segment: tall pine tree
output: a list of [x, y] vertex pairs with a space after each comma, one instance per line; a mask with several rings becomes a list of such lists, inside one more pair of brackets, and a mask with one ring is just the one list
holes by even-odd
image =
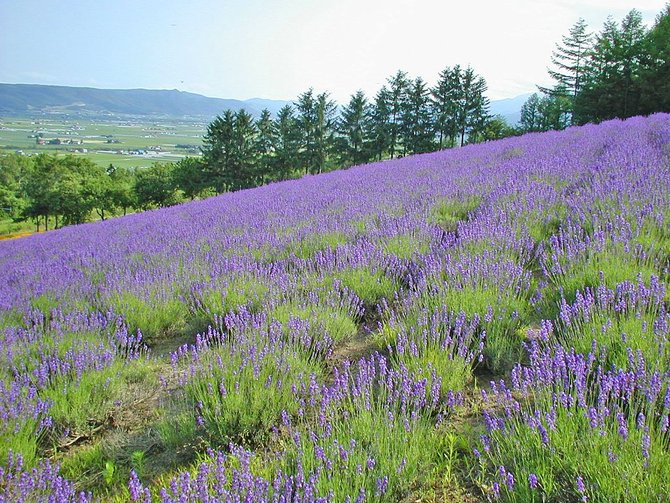
[[203, 139], [203, 143], [202, 152], [205, 163], [205, 175], [208, 184], [218, 194], [228, 190], [229, 171], [232, 169], [232, 161], [234, 146], [235, 116], [231, 110], [226, 110], [222, 116], [217, 116], [208, 126], [207, 131]]
[[388, 79], [389, 101], [390, 116], [389, 121], [389, 149], [390, 157], [394, 158], [399, 150], [398, 145], [401, 132], [402, 122], [402, 112], [405, 105], [409, 81], [405, 72], [399, 70], [396, 74]]
[[402, 108], [401, 125], [401, 134], [404, 154], [413, 154], [427, 152], [432, 150], [434, 146], [434, 136], [430, 103], [430, 92], [426, 83], [421, 77], [417, 77], [408, 87], [406, 99]]
[[269, 110], [264, 109], [256, 122], [257, 136], [255, 142], [255, 146], [258, 157], [257, 173], [261, 184], [272, 179], [273, 163], [273, 146], [275, 142], [276, 134], [276, 129]]
[[456, 109], [459, 98], [460, 86], [460, 67], [456, 65], [453, 69], [449, 67], [445, 68], [440, 74], [436, 86], [431, 89], [431, 102], [434, 127], [438, 140], [438, 144], [440, 149], [446, 146], [453, 147], [457, 136], [456, 115]]
[[391, 98], [389, 90], [383, 85], [377, 94], [376, 94], [371, 114], [371, 139], [373, 156], [378, 160], [382, 160], [385, 153], [390, 149], [391, 141]]
[[273, 179], [284, 180], [290, 178], [293, 172], [299, 165], [299, 161], [301, 138], [298, 124], [293, 109], [290, 105], [286, 105], [279, 110], [276, 120], [276, 135], [274, 141], [273, 147], [275, 155], [274, 160]]
[[574, 102], [583, 85], [584, 75], [586, 70], [591, 49], [591, 40], [592, 36], [584, 19], [580, 18], [570, 29], [568, 36], [562, 36], [562, 44], [557, 44], [556, 48], [552, 55], [551, 60], [554, 68], [547, 71], [555, 82], [554, 87], [550, 88], [539, 87], [542, 92], [554, 97], [568, 98], [570, 105], [570, 122], [573, 122], [572, 113]]
[[641, 86], [640, 113], [647, 114], [655, 112], [670, 112], [670, 2], [659, 15], [656, 20], [654, 25], [647, 35], [647, 45], [649, 53], [649, 58], [647, 64], [641, 72]]
[[371, 131], [371, 109], [363, 91], [360, 90], [350, 97], [348, 105], [343, 108], [338, 121], [338, 131], [341, 136], [341, 148], [340, 156], [344, 164], [351, 165], [361, 164], [367, 162], [370, 158], [370, 148], [369, 135]]

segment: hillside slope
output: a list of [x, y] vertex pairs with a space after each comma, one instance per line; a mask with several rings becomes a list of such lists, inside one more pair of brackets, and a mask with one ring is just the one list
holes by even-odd
[[0, 466], [0, 500], [38, 500], [48, 494], [55, 500], [92, 500], [149, 501], [374, 501], [665, 501], [670, 473], [670, 343], [670, 115], [658, 115], [508, 139], [356, 167], [92, 224], [69, 227], [0, 244], [0, 336]]

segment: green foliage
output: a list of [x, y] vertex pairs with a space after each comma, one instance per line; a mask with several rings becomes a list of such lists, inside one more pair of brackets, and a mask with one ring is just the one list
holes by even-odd
[[517, 129], [511, 126], [503, 116], [498, 115], [488, 119], [485, 123], [482, 130], [478, 133], [478, 137], [474, 135], [469, 138], [469, 143], [473, 142], [488, 141], [493, 141], [517, 135], [518, 133]]
[[[321, 449], [326, 458], [332, 461], [332, 468], [321, 470], [317, 485], [319, 494], [333, 494], [334, 501], [345, 501], [348, 496], [359, 494], [363, 488], [367, 496], [366, 501], [376, 502], [397, 500], [410, 489], [409, 482], [425, 480], [428, 469], [439, 454], [435, 449], [437, 437], [433, 426], [426, 417], [412, 419], [409, 431], [403, 425], [401, 417], [391, 420], [386, 413], [374, 407], [370, 410], [350, 407], [347, 419], [338, 418], [332, 421], [331, 435], [321, 435], [315, 443], [310, 441], [306, 434], [301, 433], [296, 443], [302, 447], [301, 456], [287, 452], [281, 467], [285, 472], [295, 473], [299, 462], [307, 473], [324, 465], [315, 449]], [[385, 495], [380, 495], [377, 484], [385, 475], [388, 476], [388, 487]], [[339, 451], [340, 445], [348, 450], [348, 456], [343, 461]]]
[[285, 331], [291, 331], [291, 320], [303, 320], [309, 323], [309, 329], [314, 340], [322, 340], [324, 335], [329, 337], [337, 344], [354, 336], [358, 331], [358, 327], [355, 321], [343, 309], [325, 305], [302, 305], [292, 302], [277, 306], [269, 314], [270, 318], [279, 321]]
[[409, 259], [417, 255], [424, 254], [430, 250], [430, 243], [426, 240], [410, 234], [400, 234], [395, 236], [394, 236], [383, 242], [382, 246], [386, 252], [394, 255], [399, 258], [405, 259]]
[[186, 305], [178, 299], [160, 294], [156, 292], [143, 296], [139, 296], [130, 292], [114, 293], [104, 302], [116, 313], [122, 315], [130, 333], [135, 333], [140, 329], [145, 340], [151, 341], [157, 338], [179, 334], [183, 331], [188, 312]]
[[172, 183], [177, 189], [181, 191], [186, 198], [192, 200], [201, 195], [206, 190], [205, 167], [201, 159], [194, 157], [186, 157], [175, 163], [172, 173]]
[[196, 413], [196, 420], [204, 429], [203, 434], [217, 445], [227, 445], [230, 441], [254, 445], [266, 438], [272, 426], [278, 423], [282, 411], [296, 416], [300, 405], [291, 389], [293, 385], [300, 387], [312, 374], [319, 375], [320, 369], [316, 363], [311, 363], [286, 347], [279, 352], [269, 351], [261, 354], [241, 348], [234, 350], [224, 346], [221, 350], [214, 350], [200, 357], [201, 367], [185, 386], [186, 399]]
[[453, 232], [457, 230], [458, 222], [465, 220], [478, 208], [481, 203], [481, 199], [477, 196], [465, 196], [459, 199], [450, 198], [444, 199], [436, 204], [432, 209], [429, 218], [429, 222], [436, 224], [448, 231]]
[[337, 232], [326, 232], [322, 233], [312, 233], [302, 237], [298, 240], [291, 242], [286, 249], [283, 255], [288, 256], [294, 255], [301, 259], [307, 259], [313, 257], [317, 252], [329, 249], [334, 250], [338, 245], [346, 243], [349, 240], [345, 234]]
[[574, 302], [576, 292], [587, 287], [594, 288], [600, 285], [612, 288], [625, 281], [634, 281], [640, 276], [644, 282], [648, 282], [652, 275], [659, 275], [654, 267], [648, 263], [642, 263], [623, 249], [622, 245], [613, 243], [609, 240], [597, 249], [585, 250], [578, 256], [569, 256], [560, 253], [554, 254], [550, 260], [550, 279], [555, 288], [546, 290], [543, 308], [547, 317], [558, 308], [557, 303], [562, 295], [569, 303]]
[[572, 118], [572, 110], [574, 97], [567, 95], [568, 91], [562, 88], [558, 88], [550, 93], [541, 96], [535, 93], [530, 96], [523, 105], [521, 111], [521, 117], [519, 126], [522, 132], [537, 132], [553, 130], [560, 130], [564, 129], [570, 125]]
[[[481, 468], [495, 473], [499, 466], [505, 466], [507, 470], [513, 472], [515, 481], [514, 492], [508, 492], [506, 484], [501, 483], [502, 500], [515, 502], [542, 501], [578, 501], [583, 498], [575, 483], [578, 475], [584, 478], [586, 501], [606, 502], [617, 501], [661, 501], [666, 495], [665, 487], [670, 473], [667, 450], [662, 434], [649, 435], [649, 457], [645, 459], [641, 447], [644, 443], [645, 429], [635, 427], [637, 414], [633, 412], [625, 418], [626, 437], [620, 436], [620, 425], [615, 417], [610, 416], [605, 419], [598, 434], [589, 424], [589, 417], [575, 406], [572, 411], [561, 407], [550, 410], [550, 400], [543, 396], [535, 396], [535, 408], [540, 410], [540, 419], [556, 413], [555, 427], [549, 427], [545, 419], [541, 419], [548, 440], [545, 446], [538, 430], [519, 420], [513, 422], [512, 427], [504, 431], [498, 430], [491, 434], [495, 448], [484, 455]], [[538, 488], [534, 490], [529, 487], [529, 474], [534, 474], [538, 480]]]
[[107, 208], [108, 202], [105, 197], [108, 185], [108, 179], [103, 169], [87, 159], [69, 155], [62, 157], [40, 154], [34, 158], [25, 171], [22, 180], [22, 190], [26, 200], [22, 217], [34, 219], [37, 223], [42, 218], [46, 229], [49, 215], [56, 217], [56, 226], [86, 222], [93, 210]]
[[340, 285], [355, 293], [364, 303], [369, 308], [375, 306], [383, 299], [392, 300], [399, 288], [398, 283], [387, 276], [380, 270], [374, 270], [368, 267], [362, 268], [351, 268], [343, 270], [333, 274], [327, 282], [331, 282], [335, 280], [339, 281]]
[[164, 207], [177, 204], [181, 201], [174, 185], [173, 180], [173, 176], [175, 165], [171, 163], [154, 163], [151, 167], [138, 171], [136, 175], [134, 189], [138, 202], [142, 208], [147, 209], [153, 207]]

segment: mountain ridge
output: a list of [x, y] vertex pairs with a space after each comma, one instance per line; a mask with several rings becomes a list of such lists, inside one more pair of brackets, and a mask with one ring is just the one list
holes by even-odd
[[[208, 97], [200, 94], [177, 90], [160, 90], [139, 88], [131, 89], [112, 89], [34, 84], [14, 84], [0, 83], [0, 115], [15, 116], [59, 115], [76, 116], [113, 116], [117, 115], [204, 119], [210, 120], [228, 109], [236, 112], [243, 109], [257, 118], [265, 107], [274, 115], [285, 105], [293, 102], [286, 100], [274, 100], [255, 97], [247, 100]], [[521, 106], [529, 94], [490, 102], [492, 115], [501, 115], [512, 124], [518, 122]]]

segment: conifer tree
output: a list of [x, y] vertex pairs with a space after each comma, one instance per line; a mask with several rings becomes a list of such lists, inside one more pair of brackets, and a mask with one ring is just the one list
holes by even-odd
[[655, 23], [647, 36], [647, 45], [649, 53], [649, 58], [641, 73], [641, 86], [640, 113], [647, 114], [655, 112], [670, 112], [670, 3], [668, 3], [656, 19]]
[[338, 131], [341, 136], [340, 149], [340, 157], [345, 164], [354, 165], [365, 163], [370, 159], [370, 153], [369, 136], [371, 129], [371, 109], [363, 91], [360, 90], [350, 97], [348, 105], [343, 108], [337, 124]]
[[438, 138], [438, 144], [440, 149], [446, 146], [453, 147], [457, 136], [456, 117], [456, 108], [459, 98], [458, 94], [460, 91], [460, 68], [457, 64], [453, 69], [449, 67], [445, 68], [440, 74], [436, 86], [431, 89], [431, 102], [434, 125], [435, 132]]
[[562, 44], [557, 44], [556, 48], [551, 57], [553, 68], [547, 71], [555, 82], [554, 87], [550, 88], [539, 87], [542, 92], [553, 97], [569, 97], [570, 109], [570, 122], [573, 123], [572, 112], [574, 108], [574, 102], [582, 87], [590, 53], [592, 35], [588, 30], [588, 26], [585, 19], [581, 18], [570, 28], [568, 36], [562, 36]]
[[386, 87], [383, 85], [376, 95], [371, 114], [371, 139], [373, 156], [378, 160], [382, 160], [385, 152], [390, 149], [391, 127], [391, 116], [390, 93]]
[[535, 132], [542, 131], [542, 126], [540, 108], [540, 98], [538, 93], [534, 93], [522, 104], [519, 126], [523, 132]]
[[389, 149], [390, 157], [394, 158], [397, 154], [400, 135], [402, 111], [405, 103], [407, 93], [408, 83], [407, 74], [399, 70], [396, 74], [388, 79], [389, 101], [390, 118], [389, 119]]
[[261, 184], [272, 178], [273, 164], [273, 146], [276, 140], [276, 128], [271, 116], [270, 110], [264, 109], [256, 122], [257, 136], [255, 140], [255, 146], [258, 159], [257, 172], [259, 179], [259, 183]]
[[334, 145], [337, 104], [329, 98], [329, 94], [325, 92], [318, 95], [316, 101], [316, 109], [315, 140], [313, 156], [314, 161], [310, 167], [311, 174], [318, 174], [326, 171], [326, 163], [330, 154], [334, 153]]
[[401, 125], [400, 131], [403, 145], [403, 154], [413, 154], [427, 152], [432, 150], [434, 146], [434, 136], [430, 103], [430, 92], [426, 83], [421, 77], [418, 77], [408, 85], [405, 101], [402, 108]]
[[232, 156], [230, 169], [228, 173], [228, 186], [233, 190], [253, 187], [258, 185], [260, 177], [257, 168], [257, 162], [258, 152], [256, 146], [256, 136], [257, 132], [253, 117], [249, 113], [242, 109], [235, 114], [234, 127], [234, 136]]
[[297, 124], [301, 141], [301, 165], [305, 173], [319, 174], [325, 170], [328, 155], [333, 149], [335, 118], [336, 106], [335, 102], [329, 99], [329, 95], [325, 92], [315, 96], [312, 88], [299, 96], [295, 104], [297, 112]]
[[232, 161], [234, 146], [235, 120], [235, 116], [231, 110], [226, 110], [222, 116], [217, 116], [215, 120], [208, 125], [207, 131], [203, 139], [203, 148], [202, 146], [203, 159], [206, 165], [205, 172], [205, 176], [208, 181], [208, 185], [212, 187], [218, 195], [228, 189], [229, 172], [232, 168]]
[[297, 121], [294, 114], [293, 108], [289, 105], [286, 105], [279, 110], [276, 121], [276, 134], [273, 145], [274, 156], [273, 178], [281, 180], [289, 179], [294, 169], [298, 167], [301, 139]]
[[489, 101], [485, 94], [487, 90], [487, 85], [483, 77], [477, 76], [473, 69], [468, 67], [461, 75], [459, 79], [459, 90], [457, 94], [458, 98], [455, 117], [460, 137], [460, 146], [464, 145], [467, 136], [470, 142], [476, 141], [478, 134], [483, 131], [489, 118]]

